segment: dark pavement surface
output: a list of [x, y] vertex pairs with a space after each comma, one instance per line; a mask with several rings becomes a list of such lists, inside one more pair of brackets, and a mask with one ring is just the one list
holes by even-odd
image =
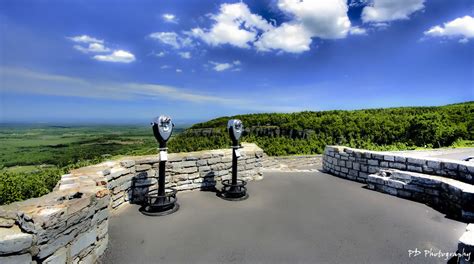
[[[139, 213], [136, 205], [125, 206], [109, 220], [109, 246], [103, 261], [107, 263], [446, 263], [445, 258], [425, 256], [425, 250], [455, 252], [458, 239], [465, 230], [466, 224], [448, 219], [442, 214], [425, 205], [365, 189], [362, 184], [345, 180], [319, 172], [267, 172], [263, 181], [249, 183], [249, 199], [241, 202], [229, 202], [216, 197], [214, 193], [197, 191], [177, 194], [181, 209], [174, 214], [162, 217], [148, 217]], [[419, 256], [409, 258], [408, 250], [420, 250]]]
[[421, 157], [426, 157], [446, 159], [460, 160], [464, 160], [466, 158], [470, 156], [474, 156], [474, 148], [459, 148], [455, 149], [444, 149], [426, 150], [404, 151], [391, 152], [394, 153], [405, 154], [410, 156]]

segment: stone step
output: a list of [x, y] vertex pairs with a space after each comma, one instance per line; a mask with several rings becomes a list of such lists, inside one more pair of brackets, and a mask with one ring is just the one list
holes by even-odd
[[376, 173], [368, 175], [367, 182], [367, 187], [370, 189], [394, 195], [402, 198], [414, 200], [420, 202], [426, 203], [445, 213], [452, 214], [470, 222], [474, 222], [474, 185], [449, 178], [413, 172], [390, 169], [383, 169]]

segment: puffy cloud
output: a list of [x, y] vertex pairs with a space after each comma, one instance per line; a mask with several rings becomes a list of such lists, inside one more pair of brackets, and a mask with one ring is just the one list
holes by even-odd
[[174, 14], [166, 13], [162, 15], [162, 19], [166, 22], [171, 23], [177, 23], [177, 19], [175, 15]]
[[309, 31], [312, 37], [317, 37], [325, 39], [337, 39], [346, 37], [351, 25], [350, 21], [347, 15], [348, 8], [346, 0], [315, 1], [305, 0], [307, 1], [295, 0], [279, 0], [278, 7], [284, 12], [288, 13], [294, 17], [293, 23], [301, 24], [308, 31]]
[[80, 45], [75, 45], [72, 47], [84, 53], [99, 53], [108, 52], [111, 50], [103, 45], [104, 44], [98, 43], [88, 43], [90, 44], [86, 47], [84, 47]]
[[239, 70], [241, 69], [236, 67], [242, 64], [241, 63], [239, 60], [235, 60], [235, 61], [228, 63], [221, 63], [213, 61], [209, 61], [209, 63], [213, 65], [213, 69], [218, 72], [224, 71], [232, 69], [234, 71], [241, 71]]
[[183, 71], [181, 69], [177, 68], [176, 71], [177, 73], [181, 73]]
[[279, 0], [278, 5], [279, 9], [291, 16], [292, 20], [290, 22], [286, 22], [263, 33], [259, 40], [255, 44], [258, 50], [263, 51], [268, 51], [273, 49], [287, 52], [296, 53], [304, 52], [309, 50], [312, 38], [317, 37], [324, 39], [337, 39], [346, 37], [351, 27], [351, 23], [347, 15], [348, 8], [346, 1], [342, 0], [322, 1], [317, 1], [283, 0]]
[[182, 37], [176, 33], [174, 32], [154, 32], [149, 35], [149, 37], [162, 43], [170, 46], [176, 49], [180, 49], [179, 48], [191, 46], [192, 42], [190, 38], [186, 37]]
[[67, 38], [75, 42], [80, 43], [99, 43], [103, 44], [104, 42], [105, 41], [101, 40], [91, 37], [87, 35], [78, 35], [80, 36], [75, 36]]
[[201, 39], [208, 44], [214, 46], [222, 44], [228, 44], [242, 48], [248, 48], [251, 46], [248, 44], [256, 40], [258, 30], [269, 30], [273, 27], [267, 21], [260, 16], [251, 13], [248, 7], [245, 3], [239, 2], [241, 3], [227, 4], [222, 4], [220, 8], [219, 13], [215, 15], [211, 15], [211, 19], [215, 22], [210, 29], [194, 28], [191, 31], [191, 35]]
[[278, 50], [282, 50], [286, 52], [298, 53], [310, 50], [310, 45], [312, 41], [310, 32], [308, 32], [304, 26], [300, 24], [295, 24], [285, 23], [263, 34], [259, 40], [255, 44], [256, 48], [261, 51], [269, 51], [273, 49]]
[[107, 55], [95, 55], [93, 58], [100, 61], [113, 62], [126, 63], [130, 63], [134, 61], [135, 61], [135, 56], [131, 53], [127, 51], [121, 50], [116, 50], [112, 53]]
[[424, 8], [424, 4], [425, 0], [371, 0], [368, 6], [364, 7], [361, 15], [363, 22], [385, 22], [397, 20], [408, 19], [411, 14]]
[[474, 38], [474, 18], [470, 16], [464, 16], [445, 23], [441, 26], [437, 25], [424, 32], [425, 36], [438, 37], [460, 37], [460, 43], [467, 43], [469, 38]]
[[200, 39], [212, 46], [227, 44], [242, 48], [247, 48], [254, 47], [261, 51], [280, 50], [287, 52], [299, 53], [309, 50], [312, 38], [317, 37], [324, 39], [337, 39], [346, 37], [351, 27], [350, 21], [347, 15], [348, 7], [345, 0], [318, 1], [304, 0], [279, 0], [277, 5], [279, 9], [289, 16], [290, 21], [285, 22], [278, 26], [274, 25], [259, 15], [251, 13], [246, 3], [222, 4], [218, 13], [210, 16], [214, 23], [209, 29], [195, 28], [191, 30], [190, 34], [195, 37]]
[[180, 52], [178, 53], [182, 58], [186, 59], [190, 59], [191, 57], [191, 53], [189, 52]]

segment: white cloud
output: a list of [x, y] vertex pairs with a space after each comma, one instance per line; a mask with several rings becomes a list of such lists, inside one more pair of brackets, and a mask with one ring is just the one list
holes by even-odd
[[182, 58], [186, 59], [190, 59], [191, 57], [191, 53], [189, 52], [180, 52], [178, 53]]
[[177, 34], [178, 33], [172, 32], [156, 32], [149, 34], [149, 37], [162, 43], [171, 46], [176, 49], [182, 48], [184, 47], [188, 47], [192, 45], [192, 40], [188, 37], [182, 37]]
[[167, 69], [172, 68], [168, 65], [163, 65], [159, 68], [162, 69]]
[[98, 43], [88, 43], [90, 44], [86, 47], [84, 47], [80, 45], [75, 45], [72, 47], [84, 53], [99, 53], [108, 52], [111, 50], [103, 45], [104, 44]]
[[364, 7], [361, 17], [364, 23], [371, 22], [387, 22], [397, 20], [408, 19], [411, 14], [424, 8], [424, 4], [425, 0], [371, 0], [368, 6]]
[[227, 4], [222, 4], [218, 14], [211, 15], [211, 18], [214, 22], [210, 29], [194, 28], [191, 31], [191, 35], [201, 39], [208, 44], [214, 46], [222, 44], [228, 44], [242, 48], [249, 48], [251, 43], [256, 40], [258, 30], [269, 30], [273, 27], [267, 21], [260, 16], [251, 13], [248, 7], [245, 3], [239, 2], [241, 3]]
[[247, 5], [243, 2], [231, 4], [221, 4], [218, 14], [209, 15], [214, 22], [210, 29], [195, 28], [190, 31], [191, 35], [202, 40], [206, 43], [212, 46], [227, 44], [242, 48], [247, 48], [254, 47], [261, 51], [281, 50], [287, 52], [299, 53], [309, 50], [312, 38], [317, 37], [324, 39], [334, 39], [345, 38], [349, 32], [351, 25], [350, 21], [347, 15], [348, 7], [345, 0], [318, 1], [304, 0], [279, 0], [277, 5], [279, 9], [289, 16], [290, 21], [282, 23], [280, 26], [276, 26], [257, 14], [251, 13]]
[[[73, 48], [85, 54], [90, 53], [106, 53], [112, 51], [112, 50], [104, 45], [104, 41], [91, 37], [87, 35], [81, 35], [79, 36], [69, 37], [68, 39], [78, 43], [83, 43], [88, 44], [87, 46], [75, 45], [74, 44]], [[113, 52], [109, 54], [105, 55], [96, 55], [91, 58], [95, 59], [95, 60], [111, 62], [128, 63], [135, 61], [135, 56], [128, 51], [122, 50], [113, 50]]]
[[425, 36], [436, 37], [453, 37], [451, 38], [457, 37], [462, 38], [458, 41], [461, 43], [467, 43], [469, 38], [474, 38], [474, 18], [470, 16], [464, 16], [445, 23], [442, 26], [440, 25], [435, 26], [424, 32]]
[[135, 61], [135, 56], [131, 53], [127, 51], [121, 50], [115, 50], [114, 52], [108, 55], [95, 55], [93, 58], [100, 61], [112, 62], [129, 63]]
[[283, 11], [293, 16], [294, 18], [293, 23], [297, 23], [303, 25], [306, 30], [309, 31], [312, 37], [317, 37], [325, 39], [337, 39], [346, 37], [351, 25], [350, 21], [347, 15], [348, 8], [347, 1], [343, 0], [319, 1], [310, 1], [308, 0], [304, 1], [298, 0], [279, 0], [278, 7]]
[[[58, 96], [64, 96], [92, 98], [100, 98], [120, 100], [130, 100], [140, 98], [167, 98], [179, 101], [183, 101], [197, 103], [203, 103], [236, 104], [245, 102], [239, 100], [196, 93], [185, 89], [167, 85], [144, 83], [132, 83], [91, 81], [76, 77], [44, 73], [18, 68], [10, 68], [0, 67], [0, 77], [2, 80], [2, 86], [0, 86], [0, 91], [11, 91], [34, 94], [42, 94]], [[68, 86], [68, 90], [63, 88]]]
[[87, 35], [78, 35], [80, 36], [75, 36], [67, 38], [75, 42], [80, 43], [99, 43], [103, 44], [104, 42], [105, 41], [101, 40], [91, 37]]
[[181, 73], [183, 71], [181, 69], [177, 68], [176, 71], [177, 73]]
[[242, 64], [241, 63], [239, 60], [235, 60], [235, 61], [228, 63], [221, 63], [213, 61], [209, 61], [209, 63], [213, 65], [213, 69], [218, 72], [220, 72], [231, 69], [234, 71], [241, 71], [239, 70], [241, 69], [236, 67]]
[[283, 23], [283, 24], [263, 34], [259, 40], [255, 44], [256, 48], [261, 51], [269, 51], [273, 49], [278, 50], [282, 50], [286, 52], [298, 53], [310, 50], [310, 45], [312, 41], [310, 32], [308, 32], [304, 26], [300, 24]]
[[162, 51], [158, 53], [154, 53], [155, 56], [158, 57], [164, 57], [166, 53]]
[[176, 23], [178, 22], [176, 16], [174, 14], [166, 13], [162, 15], [162, 19], [166, 22], [171, 23]]
[[355, 26], [350, 28], [349, 33], [352, 35], [366, 35], [367, 33], [366, 29], [358, 27], [359, 26]]

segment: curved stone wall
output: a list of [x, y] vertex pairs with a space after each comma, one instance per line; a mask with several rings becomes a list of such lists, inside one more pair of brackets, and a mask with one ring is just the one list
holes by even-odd
[[[410, 153], [400, 153], [380, 152], [356, 149], [340, 146], [326, 146], [323, 158], [323, 170], [339, 177], [360, 182], [367, 183], [367, 188], [404, 198], [426, 203], [444, 212], [451, 213], [470, 223], [474, 222], [474, 164], [470, 162], [441, 159], [429, 157], [420, 157], [410, 156]], [[469, 224], [465, 232], [460, 238], [458, 244], [459, 263], [474, 263], [474, 224]]]
[[[62, 176], [54, 191], [44, 196], [0, 207], [0, 264], [17, 263], [94, 263], [104, 252], [108, 243], [108, 216], [111, 211], [128, 202], [137, 203], [143, 200], [144, 194], [156, 188], [156, 180], [148, 177], [156, 176], [159, 160], [157, 155], [126, 157], [119, 160], [105, 162], [97, 165], [81, 168]], [[169, 154], [167, 165], [167, 186], [174, 187], [180, 191], [213, 187], [219, 181], [230, 177], [232, 153], [230, 149]], [[262, 178], [261, 172], [263, 151], [254, 144], [243, 144], [242, 155], [238, 162], [239, 176], [246, 180], [258, 180]]]
[[341, 177], [365, 183], [369, 174], [377, 173], [381, 169], [395, 169], [441, 176], [467, 183], [474, 184], [474, 165], [469, 162], [440, 159], [428, 157], [423, 158], [417, 157], [413, 157], [408, 154], [397, 154], [385, 152], [380, 152], [356, 149], [340, 146], [326, 146], [323, 158], [323, 169], [326, 171]]

